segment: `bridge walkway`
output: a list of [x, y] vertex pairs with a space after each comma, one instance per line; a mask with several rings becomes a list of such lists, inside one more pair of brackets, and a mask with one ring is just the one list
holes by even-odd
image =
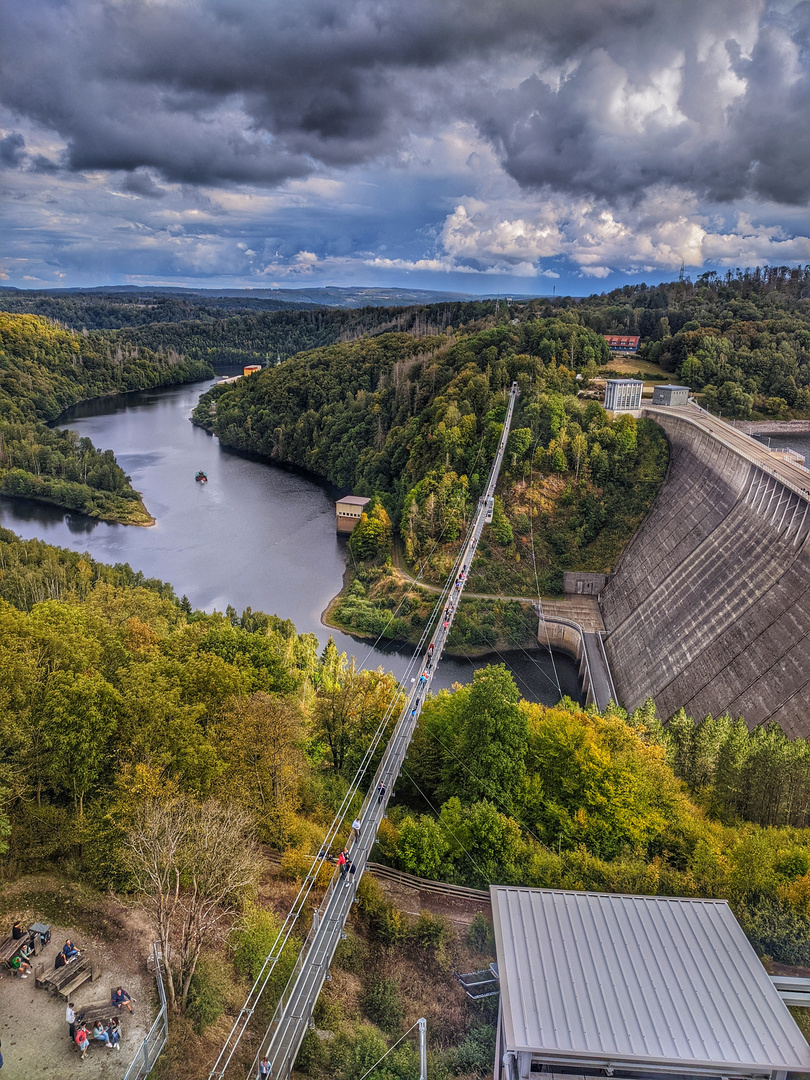
[[517, 384], [512, 384], [501, 439], [490, 472], [486, 489], [481, 498], [454, 570], [445, 587], [443, 608], [432, 639], [421, 658], [419, 677], [409, 694], [369, 789], [360, 814], [360, 836], [350, 848], [349, 857], [354, 869], [343, 876], [336, 872], [317, 912], [293, 973], [256, 1057], [251, 1077], [256, 1075], [255, 1065], [264, 1053], [270, 1059], [276, 1080], [288, 1080], [301, 1043], [310, 1023], [315, 1003], [326, 978], [372, 847], [393, 787], [399, 775], [420, 713], [451, 628], [461, 594], [485, 524], [491, 520], [494, 494], [506, 446], [518, 391]]

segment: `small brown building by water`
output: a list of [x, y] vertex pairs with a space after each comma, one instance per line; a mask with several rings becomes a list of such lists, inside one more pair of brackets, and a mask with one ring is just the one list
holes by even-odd
[[370, 499], [366, 497], [348, 495], [336, 501], [336, 530], [338, 534], [348, 534], [352, 533]]

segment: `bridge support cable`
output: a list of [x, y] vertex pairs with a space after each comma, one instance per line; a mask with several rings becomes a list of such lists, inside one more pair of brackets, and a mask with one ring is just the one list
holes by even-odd
[[[485, 523], [492, 520], [495, 492], [519, 390], [514, 382], [509, 393], [507, 412], [498, 448], [482, 495], [449, 578], [437, 603], [438, 618], [426, 628], [413, 659], [419, 658], [419, 678], [414, 681], [368, 790], [360, 814], [361, 826], [359, 839], [354, 840], [348, 853], [352, 869], [334, 875], [317, 911], [303, 946], [247, 1077], [254, 1078], [259, 1059], [265, 1054], [272, 1064], [274, 1080], [289, 1080], [296, 1055], [311, 1023], [315, 1003], [327, 976], [347, 918], [393, 788], [400, 773], [424, 702], [446, 643]], [[323, 845], [271, 952], [209, 1076], [209, 1080], [222, 1080], [276, 965], [282, 949], [303, 909], [328, 849], [347, 811], [341, 807]], [[388, 713], [366, 752], [356, 777], [363, 775], [387, 725]], [[344, 801], [347, 805], [356, 788], [354, 782]]]

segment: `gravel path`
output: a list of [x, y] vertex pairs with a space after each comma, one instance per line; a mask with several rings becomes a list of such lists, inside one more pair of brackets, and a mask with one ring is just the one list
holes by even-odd
[[75, 992], [74, 1001], [77, 1006], [109, 1000], [111, 988], [124, 984], [134, 1000], [135, 1015], [124, 1013], [121, 1019], [121, 1051], [108, 1051], [103, 1045], [91, 1046], [84, 1061], [70, 1042], [64, 1017], [66, 1004], [62, 999], [35, 985], [33, 974], [24, 980], [12, 977], [10, 971], [3, 971], [0, 981], [0, 1037], [4, 1059], [3, 1080], [33, 1080], [38, 1077], [66, 1080], [81, 1078], [121, 1078], [157, 1012], [155, 980], [146, 970], [146, 951], [134, 941], [111, 943], [68, 927], [52, 926], [52, 940], [37, 958], [52, 967], [57, 952], [68, 936], [83, 950], [90, 952], [101, 970], [99, 980], [87, 982]]

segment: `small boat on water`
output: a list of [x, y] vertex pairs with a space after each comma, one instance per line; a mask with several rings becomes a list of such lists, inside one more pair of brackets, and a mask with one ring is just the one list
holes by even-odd
[[204, 471], [201, 470], [196, 473], [195, 480], [198, 482], [206, 483], [208, 481], [208, 477]]

